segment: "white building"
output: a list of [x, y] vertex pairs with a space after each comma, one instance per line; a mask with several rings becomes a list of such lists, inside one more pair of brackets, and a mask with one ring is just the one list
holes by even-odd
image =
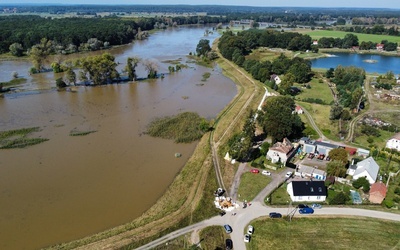
[[397, 149], [395, 150], [400, 151], [400, 133], [396, 133], [398, 134], [395, 134], [392, 138], [388, 140], [386, 144], [386, 148], [393, 149]]
[[284, 137], [283, 142], [278, 142], [273, 145], [273, 146], [269, 148], [266, 158], [271, 160], [273, 164], [279, 161], [284, 165], [285, 165], [288, 158], [292, 149], [294, 148], [290, 141], [286, 138], [285, 139]]
[[296, 167], [295, 175], [303, 178], [306, 177], [317, 180], [321, 180], [325, 181], [326, 177], [326, 172], [317, 168], [304, 165], [300, 165], [297, 169]]
[[324, 182], [325, 181], [293, 181], [289, 183], [287, 187], [287, 191], [290, 196], [292, 201], [295, 202], [323, 202], [326, 200], [327, 192]]
[[379, 172], [379, 166], [372, 157], [369, 157], [364, 160], [359, 162], [355, 165], [351, 165], [347, 171], [347, 174], [353, 176], [353, 180], [357, 180], [357, 179], [362, 177], [366, 177], [370, 184], [374, 184], [376, 180]]

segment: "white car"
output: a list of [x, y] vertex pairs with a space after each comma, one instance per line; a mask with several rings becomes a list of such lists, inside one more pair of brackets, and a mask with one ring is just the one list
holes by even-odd
[[247, 230], [248, 234], [251, 234], [249, 235], [253, 234], [254, 230], [254, 227], [251, 225], [248, 226], [248, 232]]
[[290, 171], [286, 173], [285, 177], [288, 178], [292, 176], [292, 171], [291, 173]]
[[262, 173], [263, 175], [270, 176], [271, 174], [269, 171], [265, 170], [263, 170]]
[[244, 237], [244, 242], [246, 242], [246, 243], [250, 241], [250, 235], [249, 234], [245, 234]]

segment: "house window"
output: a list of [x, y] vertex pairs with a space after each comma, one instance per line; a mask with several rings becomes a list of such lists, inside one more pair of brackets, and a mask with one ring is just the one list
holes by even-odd
[[300, 196], [299, 195], [298, 200], [302, 200], [303, 198], [304, 197]]
[[322, 198], [319, 196], [317, 196], [317, 200], [320, 200]]

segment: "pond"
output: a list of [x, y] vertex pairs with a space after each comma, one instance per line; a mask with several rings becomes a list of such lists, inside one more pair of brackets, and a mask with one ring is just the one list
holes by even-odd
[[328, 69], [331, 68], [335, 68], [339, 65], [346, 66], [354, 66], [364, 68], [366, 72], [371, 73], [375, 73], [384, 74], [389, 71], [391, 71], [395, 74], [400, 74], [400, 57], [392, 56], [375, 55], [367, 54], [345, 53], [332, 53], [330, 57], [320, 58], [312, 60], [312, 68], [324, 68]]
[[[56, 75], [51, 72], [30, 76], [26, 73], [31, 65], [27, 62], [0, 62], [1, 75], [16, 71], [27, 78], [27, 83], [22, 86], [23, 92], [6, 94], [0, 101], [0, 130], [6, 130], [30, 127], [40, 127], [42, 131], [34, 133], [34, 137], [49, 138], [47, 142], [22, 149], [0, 150], [0, 249], [35, 249], [84, 237], [133, 220], [153, 205], [165, 191], [193, 152], [197, 143], [177, 144], [172, 141], [149, 137], [144, 133], [149, 122], [158, 117], [173, 115], [187, 111], [196, 112], [209, 119], [214, 118], [233, 98], [237, 92], [236, 85], [229, 79], [225, 77], [217, 66], [210, 68], [198, 66], [185, 56], [194, 51], [198, 42], [202, 38], [213, 40], [217, 34], [204, 37], [205, 26], [176, 28], [157, 32], [147, 40], [110, 50], [120, 64], [119, 69], [124, 66], [127, 57], [135, 56], [155, 60], [159, 66], [159, 73], [168, 73], [169, 60], [178, 60], [189, 66], [178, 73], [166, 74], [165, 79], [91, 87], [77, 87], [76, 92], [54, 90]], [[70, 136], [70, 131], [97, 131], [85, 136]], [[138, 71], [140, 77], [144, 77], [146, 73], [141, 66]], [[206, 81], [202, 81], [203, 73], [212, 74]], [[174, 153], [181, 153], [182, 157], [176, 158]], [[76, 54], [68, 57], [87, 56]]]

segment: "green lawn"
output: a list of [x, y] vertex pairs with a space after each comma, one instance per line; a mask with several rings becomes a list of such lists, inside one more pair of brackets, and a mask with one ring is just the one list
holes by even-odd
[[280, 187], [275, 190], [270, 196], [271, 197], [266, 197], [265, 202], [266, 204], [275, 205], [285, 205], [289, 204], [290, 200], [291, 200], [289, 195], [287, 192], [287, 183], [283, 183]]
[[245, 200], [250, 201], [254, 199], [257, 194], [271, 182], [271, 178], [267, 176], [262, 175], [261, 173], [257, 174], [249, 173], [251, 172], [245, 172], [241, 177], [238, 193], [240, 196], [239, 200], [243, 201]]
[[[393, 135], [393, 133], [388, 131], [380, 130], [379, 131], [381, 135], [378, 137], [372, 136], [368, 136], [360, 132], [360, 128], [358, 125], [357, 130], [357, 134], [354, 138], [353, 143], [358, 146], [368, 147], [372, 146], [380, 148], [384, 148], [388, 139], [390, 139]], [[370, 138], [374, 141], [371, 143], [370, 143], [367, 141], [369, 137]]]
[[204, 240], [202, 241], [201, 242], [201, 247], [206, 250], [223, 249], [225, 248], [225, 238], [229, 238], [225, 232], [222, 226], [212, 226], [206, 228], [202, 230], [201, 231], [199, 235], [201, 240], [202, 239]]
[[292, 222], [282, 219], [270, 219], [268, 218], [256, 220], [250, 223], [254, 226], [255, 231], [251, 239], [250, 243], [247, 243], [247, 249], [350, 249], [399, 249], [400, 245], [400, 222], [395, 222], [362, 217], [342, 218], [318, 218], [314, 217], [302, 218], [298, 218], [294, 217]]
[[[367, 41], [365, 42], [371, 41], [375, 43], [379, 43], [383, 40], [388, 40], [389, 42], [393, 42], [400, 43], [400, 36], [377, 35], [372, 34], [351, 33], [351, 34], [353, 34], [357, 36], [360, 43], [363, 41]], [[304, 33], [309, 35], [314, 39], [319, 39], [322, 37], [344, 38], [346, 34], [350, 34], [350, 33], [350, 32], [339, 31], [319, 30], [313, 30], [315, 31], [311, 31]]]
[[310, 113], [313, 118], [315, 122], [319, 127], [323, 133], [327, 138], [330, 138], [335, 140], [339, 140], [338, 136], [338, 122], [336, 121], [332, 121], [329, 119], [330, 113], [330, 106], [328, 105], [313, 104], [309, 103], [302, 102], [298, 102], [301, 106], [305, 108]]
[[[313, 78], [310, 83], [309, 83], [311, 87], [310, 89], [302, 88], [302, 92], [294, 98], [297, 100], [302, 100], [311, 98], [312, 99], [320, 99], [325, 102], [324, 103], [328, 105], [332, 103], [333, 99], [330, 88], [326, 82], [321, 83], [320, 84], [319, 79]], [[296, 84], [295, 85], [296, 87], [300, 87], [302, 85]]]

